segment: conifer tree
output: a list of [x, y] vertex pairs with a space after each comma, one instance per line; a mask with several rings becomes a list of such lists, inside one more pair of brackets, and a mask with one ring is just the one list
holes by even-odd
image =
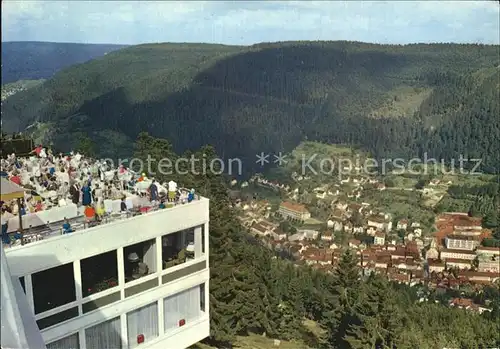
[[346, 337], [347, 342], [350, 344], [352, 349], [391, 349], [395, 348], [400, 336], [400, 332], [403, 319], [401, 310], [397, 306], [393, 293], [387, 282], [380, 276], [371, 276], [363, 288], [362, 294], [356, 307], [359, 324], [350, 324]]
[[350, 250], [346, 250], [343, 254], [334, 272], [328, 287], [330, 294], [326, 301], [325, 308], [325, 314], [323, 318], [323, 324], [328, 332], [328, 338], [329, 346], [346, 348], [348, 344], [345, 340], [346, 332], [350, 325], [360, 323], [356, 311], [357, 303], [359, 299], [360, 287], [361, 283], [360, 276], [360, 270], [357, 265], [357, 261]]

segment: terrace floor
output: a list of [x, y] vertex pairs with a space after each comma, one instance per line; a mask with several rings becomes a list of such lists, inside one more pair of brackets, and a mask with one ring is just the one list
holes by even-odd
[[[88, 222], [86, 218], [83, 214], [68, 220], [74, 232], [100, 225], [112, 223], [121, 220], [156, 211], [161, 210], [158, 202], [153, 203], [144, 197], [140, 197], [137, 204], [131, 209], [125, 212], [116, 212], [106, 213], [100, 221], [94, 220]], [[23, 231], [22, 238], [15, 239], [16, 233], [9, 233], [11, 240], [11, 245], [3, 244], [3, 247], [7, 249], [11, 247], [18, 246], [58, 236], [63, 235], [63, 227], [64, 221], [59, 221], [28, 228]], [[165, 209], [167, 210], [171, 207], [189, 203], [179, 200], [178, 201], [165, 203]]]

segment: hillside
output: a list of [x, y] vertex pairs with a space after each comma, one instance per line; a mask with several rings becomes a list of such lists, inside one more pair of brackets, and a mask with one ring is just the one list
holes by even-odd
[[55, 144], [63, 149], [74, 146], [83, 131], [100, 145], [102, 156], [125, 156], [129, 154], [131, 141], [141, 130], [170, 139], [177, 150], [195, 149], [205, 144], [213, 144], [222, 156], [246, 159], [246, 170], [254, 164], [256, 153], [290, 151], [304, 138], [362, 146], [376, 157], [399, 156], [405, 157], [422, 156], [424, 152], [449, 160], [461, 153], [466, 157], [481, 156], [484, 160], [484, 170], [497, 171], [499, 147], [498, 102], [498, 80], [499, 46], [445, 44], [393, 46], [348, 42], [296, 42], [255, 45], [248, 47], [196, 44], [152, 44], [130, 47], [60, 72], [41, 86], [15, 95], [4, 102], [3, 125], [7, 131], [21, 130], [36, 121], [49, 124]]
[[42, 79], [39, 79], [41, 80], [21, 80], [10, 83], [9, 83], [2, 85], [1, 90], [1, 100], [2, 102], [9, 97], [15, 94], [41, 84], [46, 80]]
[[83, 63], [87, 61], [104, 55], [112, 51], [125, 47], [124, 45], [83, 44], [67, 43], [35, 42], [2, 42], [1, 46], [2, 50], [1, 56], [2, 60], [2, 85], [8, 83], [20, 80], [31, 80], [46, 79], [51, 77], [60, 70], [75, 64]]

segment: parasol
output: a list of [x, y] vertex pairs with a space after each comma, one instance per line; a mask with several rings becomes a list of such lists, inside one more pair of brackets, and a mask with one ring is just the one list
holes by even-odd
[[4, 178], [0, 178], [1, 182], [0, 199], [2, 201], [8, 201], [16, 199], [19, 207], [19, 230], [22, 231], [23, 229], [22, 225], [21, 206], [21, 200], [25, 195], [25, 189], [15, 183]]

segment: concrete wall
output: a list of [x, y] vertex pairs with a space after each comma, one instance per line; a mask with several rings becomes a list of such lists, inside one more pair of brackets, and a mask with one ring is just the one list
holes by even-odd
[[[127, 332], [126, 313], [154, 302], [158, 302], [160, 329], [160, 336], [151, 342], [144, 343], [143, 348], [160, 348], [183, 349], [201, 340], [209, 335], [209, 270], [208, 266], [209, 238], [209, 200], [202, 198], [201, 200], [178, 206], [68, 234], [8, 249], [5, 253], [12, 275], [18, 277], [25, 276], [26, 294], [29, 305], [33, 310], [33, 293], [31, 279], [31, 274], [68, 263], [73, 263], [77, 293], [75, 301], [36, 315], [36, 321], [78, 306], [78, 316], [56, 324], [40, 331], [46, 344], [79, 332], [80, 348], [85, 349], [84, 330], [107, 320], [120, 316], [123, 345], [127, 349]], [[136, 280], [125, 283], [123, 279], [123, 247], [152, 239], [156, 240], [156, 253], [161, 256], [161, 236], [190, 228], [195, 227], [195, 244], [201, 237], [202, 225], [204, 229], [205, 253], [201, 253], [201, 244], [196, 245], [195, 259], [162, 271], [161, 259], [157, 261], [156, 272]], [[173, 332], [163, 333], [163, 299], [186, 289], [206, 283], [205, 302], [207, 306], [205, 315], [193, 323], [189, 323]], [[117, 249], [119, 285], [113, 288], [83, 298], [81, 293], [80, 260]], [[107, 297], [114, 298], [112, 302], [101, 302], [94, 310], [84, 311], [85, 305], [94, 300], [96, 304]]]
[[209, 219], [209, 199], [203, 199], [186, 204], [115, 222], [68, 234], [50, 238], [45, 240], [30, 243], [26, 245], [13, 247], [5, 251], [6, 256], [13, 276], [23, 276], [64, 264], [144, 241], [160, 236], [206, 223]]

